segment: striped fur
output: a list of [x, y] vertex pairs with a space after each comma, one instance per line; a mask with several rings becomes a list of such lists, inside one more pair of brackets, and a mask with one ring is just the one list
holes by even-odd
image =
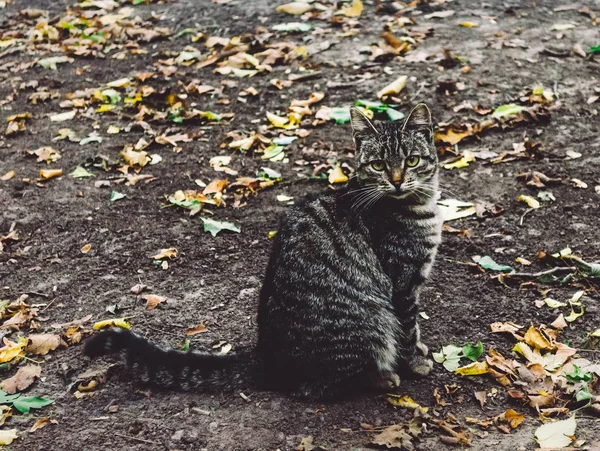
[[[356, 109], [352, 110], [353, 134], [357, 151], [357, 172], [346, 189], [311, 197], [289, 210], [282, 219], [273, 247], [260, 296], [258, 315], [259, 338], [256, 350], [240, 356], [223, 356], [166, 351], [127, 331], [109, 331], [98, 334], [86, 342], [85, 352], [92, 357], [111, 352], [120, 352], [141, 379], [174, 386], [208, 387], [229, 388], [244, 383], [244, 375], [251, 373], [268, 388], [290, 391], [305, 397], [324, 399], [354, 393], [369, 386], [399, 381], [396, 374], [401, 368], [424, 377], [431, 369], [427, 348], [421, 341], [417, 320], [420, 290], [429, 276], [441, 235], [441, 222], [436, 205], [438, 165], [432, 138], [431, 118], [427, 107], [421, 104], [414, 108], [404, 124], [372, 122]], [[418, 164], [408, 164], [406, 159], [419, 156]]]

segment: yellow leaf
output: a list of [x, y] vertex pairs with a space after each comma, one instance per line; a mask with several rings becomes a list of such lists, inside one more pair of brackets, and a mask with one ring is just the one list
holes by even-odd
[[330, 184], [343, 183], [348, 182], [348, 178], [340, 166], [336, 166], [330, 173], [328, 179]]
[[31, 433], [44, 427], [45, 427], [50, 424], [58, 424], [58, 421], [54, 419], [51, 419], [47, 417], [43, 417], [38, 419], [31, 428], [29, 432]]
[[421, 406], [417, 403], [410, 397], [406, 395], [388, 394], [387, 393], [386, 398], [388, 402], [394, 406], [411, 410], [418, 409], [423, 412], [427, 412], [429, 409]]
[[573, 322], [584, 314], [584, 309], [582, 305], [581, 307], [581, 311], [579, 312], [574, 312], [576, 311], [572, 308], [571, 312], [569, 315], [564, 318], [567, 322]]
[[92, 246], [91, 243], [88, 243], [81, 248], [81, 252], [84, 254], [86, 254], [90, 251]]
[[127, 165], [131, 166], [140, 165], [138, 166], [143, 167], [148, 163], [150, 159], [148, 152], [144, 151], [136, 151], [130, 146], [126, 146], [120, 153], [124, 160]]
[[106, 85], [106, 87], [111, 88], [120, 88], [125, 87], [129, 85], [131, 81], [129, 78], [123, 78], [110, 82]]
[[556, 350], [556, 344], [551, 342], [541, 331], [533, 326], [531, 326], [528, 330], [525, 335], [525, 341], [528, 345], [532, 346], [536, 349], [545, 350]]
[[240, 139], [238, 140], [232, 141], [229, 145], [230, 148], [237, 148], [241, 150], [242, 151], [247, 151], [251, 149], [255, 142], [257, 138], [256, 135], [254, 135], [247, 138]]
[[12, 443], [14, 439], [18, 438], [17, 431], [17, 429], [10, 429], [6, 430], [0, 430], [0, 446], [4, 445], [8, 445]]
[[464, 21], [465, 22], [460, 22], [459, 25], [463, 27], [470, 28], [478, 27], [479, 25], [480, 24], [476, 22]]
[[129, 322], [124, 318], [120, 318], [116, 319], [112, 319], [96, 322], [93, 326], [93, 330], [99, 330], [108, 327], [118, 327], [126, 329], [130, 329], [131, 327]]
[[384, 96], [396, 94], [400, 93], [405, 86], [408, 79], [409, 78], [404, 75], [399, 77], [394, 81], [380, 90], [377, 94], [378, 98], [383, 98]]
[[361, 0], [354, 0], [351, 6], [349, 7], [344, 7], [342, 10], [342, 14], [346, 16], [347, 17], [360, 17], [364, 9], [363, 4]]
[[290, 120], [286, 117], [282, 117], [269, 112], [267, 112], [266, 115], [267, 119], [271, 122], [272, 125], [278, 128], [285, 128], [289, 121]]
[[455, 374], [465, 376], [469, 376], [480, 375], [488, 373], [488, 364], [485, 362], [474, 362], [470, 364], [462, 367], [455, 370]]
[[11, 170], [12, 171], [9, 171], [5, 174], [1, 176], [0, 175], [0, 180], [5, 181], [7, 181], [13, 178], [15, 174], [15, 171]]
[[0, 350], [0, 363], [5, 363], [20, 358], [24, 356], [24, 348], [28, 341], [24, 338], [20, 338], [18, 342], [16, 343], [10, 341], [6, 338], [3, 338], [4, 345]]
[[116, 134], [120, 133], [120, 128], [116, 126], [112, 125], [110, 125], [107, 130], [107, 134]]
[[62, 169], [47, 169], [49, 170], [44, 169], [40, 169], [39, 173], [40, 175], [40, 179], [42, 180], [46, 180], [52, 178], [61, 176], [63, 173]]
[[600, 328], [597, 329], [589, 334], [589, 336], [593, 337], [597, 337], [600, 338]]
[[467, 167], [469, 163], [475, 161], [475, 158], [471, 152], [466, 149], [460, 159], [451, 163], [444, 164], [443, 167], [450, 170], [455, 168], [457, 169]]
[[524, 415], [520, 414], [512, 409], [508, 409], [503, 413], [495, 418], [495, 422], [500, 422], [504, 421], [508, 423], [513, 430], [518, 427], [524, 419]]
[[116, 107], [116, 105], [112, 104], [103, 104], [95, 111], [98, 113], [103, 113], [111, 111], [115, 109]]
[[287, 4], [281, 5], [276, 8], [276, 11], [293, 15], [301, 15], [313, 9], [313, 6], [307, 3], [303, 2], [292, 2]]
[[155, 255], [151, 257], [155, 260], [159, 260], [167, 258], [172, 259], [172, 258], [176, 258], [178, 255], [178, 250], [175, 248], [169, 248], [167, 249], [162, 249]]
[[533, 209], [537, 209], [540, 208], [540, 204], [536, 199], [531, 196], [527, 195], [519, 195], [517, 199], [518, 201], [526, 203], [529, 207]]

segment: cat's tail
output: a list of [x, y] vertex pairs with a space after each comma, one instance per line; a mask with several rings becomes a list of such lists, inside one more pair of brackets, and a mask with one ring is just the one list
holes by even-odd
[[224, 354], [198, 353], [163, 349], [127, 329], [116, 328], [103, 331], [85, 340], [83, 352], [87, 357], [94, 358], [110, 354], [119, 354], [126, 363], [130, 373], [138, 382], [159, 387], [179, 389], [191, 389], [195, 388], [216, 389], [225, 391], [240, 388], [244, 385], [251, 383], [254, 378], [254, 360], [251, 352]]

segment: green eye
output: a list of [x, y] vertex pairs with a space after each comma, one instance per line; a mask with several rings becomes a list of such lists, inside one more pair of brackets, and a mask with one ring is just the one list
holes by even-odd
[[385, 167], [385, 165], [384, 161], [380, 160], [376, 160], [376, 161], [371, 162], [371, 166], [374, 170], [379, 171], [383, 171]]
[[420, 157], [418, 156], [410, 156], [406, 158], [406, 165], [409, 167], [414, 167], [418, 165], [420, 161]]

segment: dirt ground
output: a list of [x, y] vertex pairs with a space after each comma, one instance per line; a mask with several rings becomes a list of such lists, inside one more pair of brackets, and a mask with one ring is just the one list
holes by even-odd
[[[229, 38], [300, 18], [276, 12], [277, 0], [213, 2], [206, 0], [179, 0], [135, 5], [135, 14], [157, 27], [169, 27], [171, 37], [139, 43], [140, 53], [125, 47], [123, 60], [101, 55], [73, 56], [73, 63], [59, 64], [55, 71], [27, 63], [56, 54], [42, 47], [0, 54], [0, 123], [13, 114], [32, 112], [25, 131], [0, 138], [0, 176], [14, 170], [15, 176], [0, 183], [0, 237], [16, 229], [19, 240], [5, 240], [0, 255], [0, 298], [12, 301], [27, 293], [31, 304], [42, 304], [37, 320], [41, 332], [57, 332], [52, 326], [92, 315], [84, 330], [98, 320], [128, 316], [133, 330], [159, 343], [178, 348], [186, 339], [186, 329], [204, 321], [209, 331], [189, 337], [191, 350], [208, 350], [228, 342], [236, 349], [251, 346], [256, 339], [255, 314], [260, 286], [270, 250], [269, 232], [276, 230], [278, 219], [289, 207], [276, 199], [281, 194], [296, 198], [330, 188], [326, 179], [300, 178], [314, 167], [297, 165], [298, 160], [329, 164], [338, 159], [352, 163], [349, 124], [326, 123], [308, 128], [312, 134], [286, 147], [289, 162], [273, 162], [221, 146], [232, 129], [248, 133], [267, 123], [266, 111], [283, 113], [292, 99], [305, 99], [315, 90], [326, 93], [322, 103], [331, 107], [351, 105], [358, 99], [377, 100], [375, 92], [402, 74], [410, 77], [397, 109], [404, 111], [420, 100], [430, 105], [436, 123], [479, 117], [472, 109], [454, 109], [465, 102], [487, 108], [517, 102], [539, 85], [558, 94], [549, 106], [551, 121], [492, 130], [457, 145], [461, 151], [506, 153], [527, 137], [541, 148], [541, 157], [492, 164], [480, 158], [462, 169], [440, 170], [444, 196], [499, 206], [504, 212], [480, 218], [473, 216], [449, 223], [453, 228], [469, 230], [468, 237], [446, 232], [431, 280], [423, 295], [422, 336], [434, 352], [447, 345], [481, 342], [510, 356], [514, 339], [490, 332], [490, 323], [512, 321], [522, 325], [551, 323], [557, 311], [534, 306], [541, 293], [515, 284], [503, 285], [471, 263], [474, 255], [491, 255], [497, 262], [514, 266], [516, 256], [535, 262], [527, 271], [546, 269], [537, 261], [538, 251], [555, 252], [568, 247], [587, 261], [599, 261], [600, 152], [599, 101], [587, 103], [600, 89], [598, 57], [584, 57], [571, 50], [576, 43], [586, 50], [600, 43], [600, 34], [591, 16], [600, 14], [600, 2], [574, 2], [572, 9], [557, 1], [472, 2], [464, 0], [425, 3], [398, 15], [414, 19], [419, 27], [433, 29], [411, 53], [382, 61], [370, 59], [369, 45], [377, 43], [392, 14], [375, 10], [375, 2], [366, 0], [354, 34], [315, 20], [324, 33], [291, 34], [283, 39], [309, 45], [329, 40], [332, 47], [249, 78], [235, 78], [213, 73], [214, 67], [178, 66], [176, 72], [146, 81], [166, 97], [198, 78], [201, 85], [219, 86], [224, 79], [238, 82], [218, 96], [189, 94], [199, 109], [235, 114], [234, 119], [213, 123], [150, 122], [157, 132], [187, 133], [195, 139], [180, 144], [181, 152], [153, 143], [147, 151], [161, 155], [162, 161], [141, 170], [156, 178], [127, 186], [113, 166], [101, 170], [99, 154], [118, 162], [123, 147], [149, 135], [124, 113], [96, 114], [96, 106], [69, 122], [51, 122], [47, 116], [60, 112], [66, 94], [157, 69], [157, 62], [179, 54], [197, 32]], [[315, 446], [336, 450], [368, 448], [373, 435], [360, 424], [379, 426], [407, 422], [412, 412], [390, 406], [381, 394], [366, 395], [332, 404], [308, 402], [265, 391], [219, 394], [139, 391], [118, 369], [110, 370], [106, 382], [78, 400], [70, 386], [90, 365], [77, 343], [33, 359], [42, 365], [41, 378], [27, 392], [55, 400], [52, 405], [25, 415], [15, 414], [2, 428], [17, 428], [20, 436], [7, 449], [21, 450], [116, 449], [296, 450], [303, 437], [313, 436]], [[541, 423], [533, 409], [509, 398], [504, 389], [488, 377], [458, 377], [436, 363], [432, 375], [421, 381], [404, 381], [399, 389], [440, 418], [493, 417], [510, 408], [526, 414], [524, 422], [508, 435], [492, 427], [485, 431], [475, 428], [471, 450], [535, 450], [534, 432]], [[282, 182], [248, 197], [237, 209], [231, 197], [225, 207], [211, 209], [217, 218], [241, 225], [241, 234], [224, 232], [214, 237], [204, 232], [200, 217], [177, 207], [166, 208], [166, 196], [178, 190], [201, 189], [194, 181], [233, 177], [213, 171], [207, 160], [220, 154], [233, 156], [229, 167], [250, 178], [263, 166], [281, 172]], [[51, 23], [75, 5], [76, 1], [14, 0], [0, 10], [0, 30], [8, 39], [10, 30], [33, 28], [38, 20], [19, 13], [26, 8], [44, 10]], [[577, 348], [600, 323], [597, 287], [582, 283], [588, 298], [584, 316], [571, 324], [562, 337]], [[535, 210], [516, 200], [519, 194], [537, 194], [515, 175], [534, 170], [564, 181], [550, 187], [556, 199]], [[581, 411], [576, 436], [590, 449], [600, 449], [598, 418]], [[152, 311], [130, 289], [141, 282], [168, 300]], [[35, 80], [60, 96], [34, 105], [27, 99], [33, 90], [20, 85]], [[96, 130], [104, 142], [53, 141], [61, 128], [71, 128], [82, 138]], [[446, 449], [434, 427], [413, 443], [418, 450]], [[279, 91], [268, 82], [301, 73], [300, 66], [320, 72]], [[23, 152], [51, 145], [63, 158], [48, 165]], [[150, 258], [160, 250], [173, 247], [180, 253], [164, 270]], [[576, 287], [541, 283], [536, 288], [553, 288], [552, 298], [567, 299]], [[63, 169], [63, 176], [36, 183], [40, 169]], [[59, 422], [28, 433], [36, 418], [51, 417]], [[482, 410], [473, 392], [496, 389]], [[453, 67], [444, 67], [443, 48], [463, 60]], [[68, 175], [82, 165], [96, 177], [76, 179]], [[252, 85], [260, 92], [243, 103], [238, 94]], [[439, 82], [458, 81], [457, 89], [438, 89]], [[452, 16], [425, 18], [431, 12], [453, 10]], [[405, 57], [422, 51], [429, 57], [418, 62]], [[436, 407], [435, 388], [449, 405]], [[126, 198], [110, 202], [111, 191], [123, 192]], [[122, 127], [120, 134], [106, 134], [108, 125]], [[574, 24], [566, 30], [552, 30], [553, 24]], [[448, 395], [444, 387], [455, 384], [456, 394]], [[477, 22], [479, 27], [458, 26], [463, 21]], [[572, 178], [585, 182], [586, 188], [575, 187]], [[116, 316], [105, 310], [117, 304]]]

